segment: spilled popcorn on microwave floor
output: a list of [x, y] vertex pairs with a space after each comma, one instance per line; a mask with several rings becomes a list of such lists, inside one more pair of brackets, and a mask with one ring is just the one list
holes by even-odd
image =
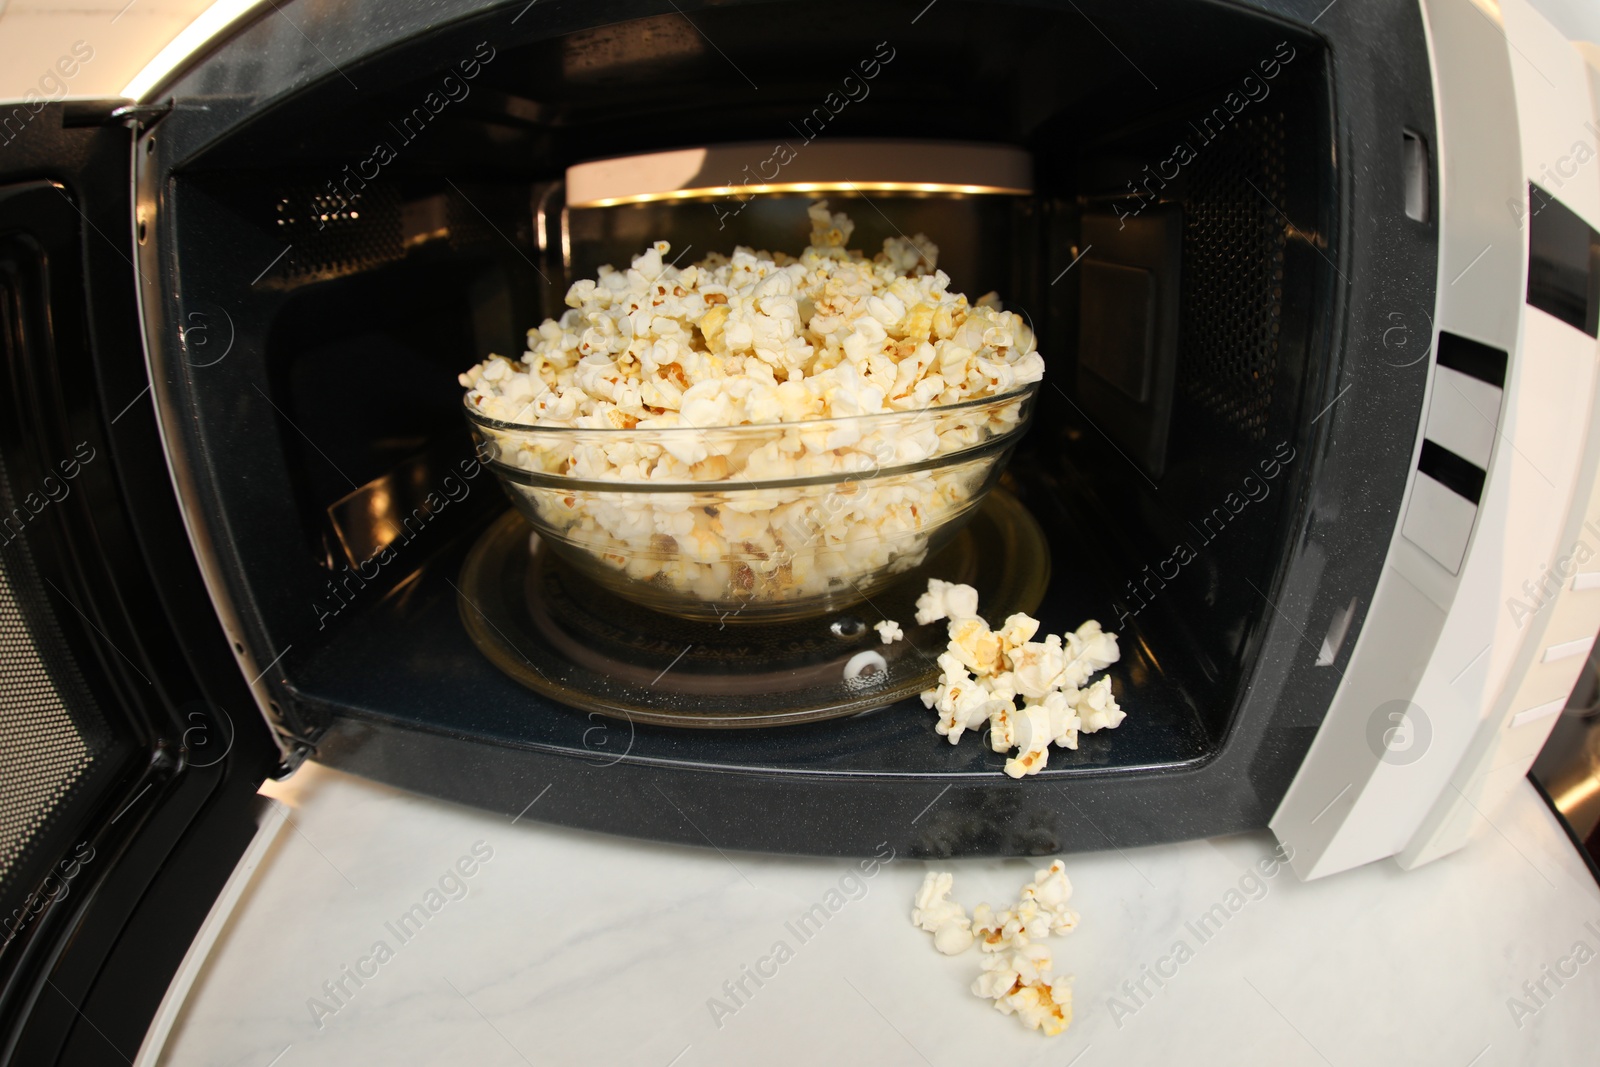
[[978, 593], [973, 587], [930, 578], [927, 591], [916, 601], [918, 626], [947, 619], [948, 647], [936, 660], [941, 672], [938, 686], [920, 694], [925, 706], [940, 712], [936, 730], [955, 745], [966, 731], [988, 726], [990, 746], [994, 752], [1019, 752], [1006, 760], [1004, 772], [1015, 779], [1036, 773], [1046, 765], [1050, 744], [1076, 750], [1079, 734], [1118, 727], [1126, 716], [1112, 693], [1109, 675], [1089, 683], [1089, 677], [1120, 660], [1116, 634], [1103, 631], [1097, 619], [1085, 622], [1074, 632], [1034, 641], [1040, 622], [1023, 613], [1012, 614], [996, 632], [978, 614]]
[[[532, 330], [520, 361], [494, 354], [459, 377], [469, 406], [502, 426], [480, 426], [503, 462], [534, 476], [519, 491], [544, 520], [601, 560], [635, 578], [718, 599], [784, 600], [843, 586], [852, 570], [909, 570], [926, 556], [929, 531], [968, 506], [983, 484], [983, 465], [975, 461], [936, 470], [922, 466], [1013, 430], [1023, 414], [1022, 389], [1042, 379], [1045, 364], [1026, 321], [987, 297], [971, 304], [935, 266], [938, 250], [925, 236], [888, 238], [873, 258], [846, 248], [854, 223], [822, 202], [812, 205], [810, 243], [798, 257], [743, 248], [680, 268], [670, 263], [671, 245], [658, 241], [621, 272], [608, 267], [568, 289], [568, 311]], [[825, 514], [798, 508], [777, 490], [703, 508], [689, 492], [629, 492], [630, 487], [682, 485], [704, 495], [722, 485], [839, 476], [838, 506]], [[618, 483], [618, 493], [576, 498], [561, 483], [568, 479]], [[928, 414], [910, 426], [863, 426], [850, 419], [899, 412]], [[807, 422], [761, 438], [720, 430]], [[612, 431], [607, 434], [538, 434], [525, 428]], [[853, 482], [886, 466], [901, 473]]]
[[976, 943], [980, 950], [980, 973], [971, 986], [972, 994], [990, 1001], [1003, 1014], [1014, 1014], [1027, 1028], [1041, 1030], [1045, 1036], [1057, 1036], [1072, 1024], [1071, 976], [1056, 976], [1051, 949], [1042, 942], [1051, 935], [1073, 933], [1080, 916], [1068, 906], [1073, 889], [1059, 858], [1023, 886], [1016, 904], [997, 912], [986, 903], [977, 904], [969, 920], [964, 906], [950, 899], [954, 876], [947, 872], [928, 872], [916, 895], [911, 916], [913, 924], [933, 935], [935, 949], [946, 955], [959, 955]]

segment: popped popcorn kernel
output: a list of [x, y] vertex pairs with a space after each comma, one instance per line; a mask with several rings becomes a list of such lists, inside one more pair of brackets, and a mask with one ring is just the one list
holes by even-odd
[[926, 625], [942, 619], [960, 620], [977, 616], [978, 592], [973, 587], [930, 578], [927, 591], [916, 600], [916, 621], [918, 625]]
[[912, 922], [921, 929], [933, 934], [936, 949], [946, 955], [959, 954], [973, 943], [973, 931], [962, 905], [947, 898], [953, 886], [953, 877], [950, 873], [929, 871], [916, 895], [912, 915]]
[[1075, 929], [1079, 919], [1078, 913], [1067, 906], [1073, 891], [1071, 883], [1065, 873], [1065, 864], [1057, 858], [1045, 869], [1036, 871], [1034, 880], [1024, 885], [1020, 894], [1021, 900], [1034, 903], [1048, 919], [1051, 933], [1070, 933]]

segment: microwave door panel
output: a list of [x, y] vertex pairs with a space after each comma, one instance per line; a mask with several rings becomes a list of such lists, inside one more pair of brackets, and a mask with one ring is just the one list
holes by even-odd
[[6, 916], [0, 950], [0, 1060], [20, 1063], [101, 1062], [108, 1041], [126, 1057], [137, 1045], [159, 1000], [161, 987], [254, 830], [254, 789], [277, 764], [277, 752], [256, 720], [197, 576], [164, 467], [137, 327], [128, 178], [133, 139], [115, 100], [47, 104], [36, 97], [0, 108], [0, 492], [0, 847], [0, 913]]
[[1490, 702], [1468, 749], [1424, 822], [1399, 857], [1402, 866], [1415, 866], [1459, 848], [1494, 819], [1507, 794], [1528, 771], [1570, 695], [1600, 625], [1600, 595], [1577, 579], [1581, 572], [1598, 569], [1590, 557], [1600, 546], [1600, 436], [1592, 432], [1600, 381], [1596, 373], [1596, 288], [1600, 283], [1600, 168], [1594, 164], [1600, 149], [1600, 52], [1591, 45], [1575, 45], [1524, 0], [1502, 4], [1507, 35], [1519, 51], [1511, 67], [1518, 100], [1522, 166], [1528, 203], [1507, 204], [1508, 214], [1522, 213], [1520, 238], [1528, 256], [1523, 348], [1526, 353], [1516, 410], [1507, 409], [1505, 433], [1517, 452], [1511, 467], [1511, 499], [1503, 520], [1505, 554], [1494, 611], [1495, 633], [1487, 689]]
[[[1302, 877], [1318, 877], [1397, 853], [1432, 806], [1481, 716], [1484, 669], [1470, 661], [1492, 641], [1492, 612], [1481, 596], [1450, 623], [1459, 591], [1488, 587], [1476, 572], [1493, 562], [1466, 552], [1481, 501], [1469, 502], [1418, 469], [1426, 446], [1426, 414], [1439, 385], [1436, 365], [1429, 370], [1429, 395], [1419, 413], [1413, 470], [1374, 601], [1331, 707], [1271, 826], [1295, 851], [1294, 866]], [[1477, 204], [1502, 204], [1521, 190], [1510, 54], [1498, 29], [1466, 5], [1425, 5], [1435, 85], [1439, 222], [1438, 294], [1428, 363], [1433, 364], [1446, 331], [1515, 353], [1521, 265], [1492, 247], [1515, 248], [1515, 221], [1507, 214], [1481, 210]], [[1499, 489], [1491, 477], [1480, 492], [1493, 501]], [[1384, 371], [1381, 342], [1373, 370]]]
[[[1528, 177], [1538, 166], [1528, 157], [1569, 151], [1554, 130], [1583, 131], [1593, 118], [1587, 71], [1580, 56], [1531, 10], [1508, 16], [1506, 30], [1519, 43], [1513, 51], [1500, 28], [1466, 5], [1427, 4], [1438, 108], [1441, 233], [1437, 309], [1429, 393], [1418, 435], [1417, 464], [1373, 608], [1327, 719], [1271, 825], [1280, 838], [1296, 845], [1296, 871], [1313, 878], [1398, 853], [1408, 867], [1461, 846], [1468, 827], [1492, 820], [1497, 789], [1484, 786], [1489, 771], [1502, 783], [1520, 778], [1537, 747], [1532, 733], [1501, 741], [1511, 719], [1526, 709], [1516, 695], [1540, 665], [1524, 647], [1532, 635], [1507, 608], [1525, 577], [1542, 575], [1586, 500], [1587, 488], [1573, 501], [1593, 392], [1593, 339], [1570, 327], [1546, 328], [1543, 311], [1522, 311], [1528, 235]], [[1544, 67], [1570, 91], [1553, 91], [1533, 66]], [[1578, 195], [1582, 204], [1596, 201], [1592, 174]], [[1529, 123], [1553, 128], [1531, 147]], [[1560, 680], [1546, 679], [1534, 689], [1560, 688]]]

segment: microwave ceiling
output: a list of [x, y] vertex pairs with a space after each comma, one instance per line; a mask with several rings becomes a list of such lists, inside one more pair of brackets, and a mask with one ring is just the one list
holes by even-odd
[[566, 169], [567, 206], [577, 208], [725, 196], [738, 192], [763, 193], [891, 192], [904, 194], [1029, 195], [1032, 190], [1032, 162], [1028, 153], [1008, 146], [975, 143], [830, 138], [812, 147], [801, 137], [792, 137], [775, 146], [765, 142], [694, 147], [583, 162]]
[[[788, 3], [728, 4], [602, 20], [615, 6], [589, 5], [534, 9], [510, 38], [501, 19], [466, 19], [344, 68], [362, 88], [355, 94], [337, 74], [276, 105], [184, 167], [257, 166], [265, 151], [289, 166], [323, 166], [371, 143], [393, 146], [399, 172], [460, 172], [464, 158], [479, 173], [539, 180], [559, 177], [573, 163], [691, 145], [802, 138], [900, 138], [1011, 144], [1046, 155], [1235, 80], [1287, 32], [1239, 9], [1161, 0], [1047, 7], [943, 0], [932, 16], [916, 18], [924, 4]], [[623, 5], [625, 13], [661, 4]]]

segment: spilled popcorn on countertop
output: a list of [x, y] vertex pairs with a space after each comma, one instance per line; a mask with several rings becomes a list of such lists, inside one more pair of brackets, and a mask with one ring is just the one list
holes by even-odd
[[991, 1001], [1002, 1014], [1014, 1015], [1030, 1029], [1040, 1030], [1045, 1036], [1057, 1036], [1070, 1026], [1072, 1019], [1072, 978], [1054, 974], [1053, 953], [1040, 942], [1051, 935], [1072, 933], [1078, 923], [1078, 913], [1067, 906], [1073, 890], [1059, 858], [1023, 886], [1017, 904], [997, 912], [985, 902], [975, 906], [970, 921], [961, 905], [949, 898], [954, 885], [952, 873], [928, 871], [914, 899], [912, 923], [933, 934], [936, 950], [948, 955], [958, 955], [974, 943], [979, 945], [981, 972], [970, 987], [974, 995]]

